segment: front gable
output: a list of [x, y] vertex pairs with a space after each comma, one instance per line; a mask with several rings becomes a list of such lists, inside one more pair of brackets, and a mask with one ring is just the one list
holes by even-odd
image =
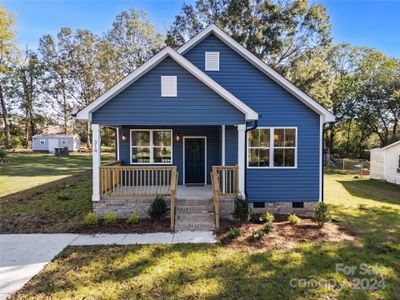
[[[171, 57], [167, 57], [154, 67], [144, 75], [121, 91], [110, 100], [92, 113], [92, 122], [99, 124], [126, 125], [129, 124], [152, 125], [215, 125], [224, 124], [231, 125], [245, 123], [245, 118], [244, 114], [185, 69], [173, 59]], [[161, 76], [177, 76], [177, 97], [161, 97]]]
[[[272, 79], [268, 77], [258, 69], [214, 35], [210, 34], [186, 53], [183, 55], [191, 62], [213, 79], [259, 113], [261, 115], [259, 119], [260, 125], [268, 123], [268, 125], [282, 125], [277, 123], [286, 122], [281, 118], [292, 119], [294, 122], [301, 121], [301, 118], [311, 118], [319, 120], [319, 115], [296, 98]], [[205, 52], [218, 52], [220, 59], [219, 63], [220, 67], [219, 71], [205, 71]]]

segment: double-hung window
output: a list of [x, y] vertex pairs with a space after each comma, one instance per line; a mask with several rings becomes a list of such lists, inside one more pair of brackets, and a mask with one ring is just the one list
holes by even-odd
[[131, 164], [172, 164], [172, 130], [156, 129], [157, 130], [141, 129], [132, 129], [130, 141], [131, 141]]
[[268, 168], [295, 168], [297, 165], [296, 157], [297, 147], [297, 128], [258, 128], [249, 132], [248, 133], [248, 167], [255, 168], [259, 167]]

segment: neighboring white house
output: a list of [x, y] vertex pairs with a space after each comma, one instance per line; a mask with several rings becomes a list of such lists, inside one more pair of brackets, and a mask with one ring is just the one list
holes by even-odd
[[32, 150], [35, 151], [49, 152], [54, 153], [56, 148], [61, 148], [68, 147], [70, 152], [76, 152], [80, 151], [80, 140], [79, 135], [35, 135], [32, 139]]
[[370, 171], [370, 178], [377, 179], [385, 180], [392, 183], [399, 184], [400, 186], [400, 141], [394, 143], [383, 148], [379, 148], [371, 149], [370, 160], [371, 160]]

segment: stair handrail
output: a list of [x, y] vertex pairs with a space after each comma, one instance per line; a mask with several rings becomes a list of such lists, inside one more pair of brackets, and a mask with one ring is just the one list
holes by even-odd
[[219, 200], [220, 192], [219, 175], [215, 168], [213, 166], [213, 169], [211, 173], [212, 183], [212, 195], [214, 204], [215, 214], [215, 229], [218, 230], [219, 230], [220, 213]]

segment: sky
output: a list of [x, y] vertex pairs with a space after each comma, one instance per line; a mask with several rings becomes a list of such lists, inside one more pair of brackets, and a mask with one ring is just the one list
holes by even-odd
[[[159, 31], [166, 32], [173, 20], [175, 15], [179, 13], [183, 3], [190, 3], [194, 0], [183, 1], [179, 0], [0, 0], [0, 5], [15, 14], [16, 18], [17, 43], [23, 48], [27, 47], [34, 49], [38, 46], [39, 38], [45, 34], [56, 34], [61, 27], [82, 28], [88, 29], [97, 34], [102, 34], [109, 29], [116, 15], [123, 10], [130, 8], [143, 9], [148, 13], [150, 19]], [[390, 56], [400, 57], [400, 0], [315, 0], [314, 2], [321, 3], [326, 7], [331, 18], [334, 43], [347, 42], [357, 46], [365, 46], [378, 49]]]

